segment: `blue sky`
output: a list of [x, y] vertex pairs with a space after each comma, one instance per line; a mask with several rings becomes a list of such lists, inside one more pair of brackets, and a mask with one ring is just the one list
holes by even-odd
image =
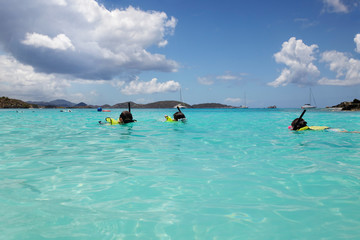
[[250, 107], [259, 108], [275, 105], [279, 107], [299, 107], [308, 101], [310, 87], [314, 95], [318, 107], [330, 106], [360, 97], [360, 0], [316, 0], [294, 1], [283, 0], [273, 1], [263, 0], [225, 1], [153, 0], [142, 1], [134, 0], [31, 0], [0, 0], [0, 95], [25, 100], [52, 100], [60, 98], [75, 102], [84, 102], [90, 104], [114, 104], [127, 101], [143, 103], [165, 100], [179, 100], [180, 87], [184, 102], [191, 104], [214, 102], [238, 106], [245, 103]]

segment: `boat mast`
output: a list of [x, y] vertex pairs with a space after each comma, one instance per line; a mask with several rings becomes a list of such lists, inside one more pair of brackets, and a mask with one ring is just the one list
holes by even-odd
[[246, 103], [246, 92], [244, 92], [244, 102], [245, 106], [244, 104], [245, 108], [247, 106]]
[[310, 104], [311, 102], [311, 95], [315, 105], [313, 106], [317, 106], [317, 104], [314, 97], [314, 94], [312, 94], [312, 91], [310, 87]]
[[181, 87], [180, 88], [180, 101], [183, 105], [183, 100], [182, 96]]

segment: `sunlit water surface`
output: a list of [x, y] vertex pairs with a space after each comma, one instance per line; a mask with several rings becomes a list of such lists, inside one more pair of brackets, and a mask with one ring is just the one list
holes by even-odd
[[[132, 109], [133, 115], [139, 122], [126, 125], [101, 125], [97, 122], [109, 116], [117, 119], [122, 109], [114, 109], [107, 113], [94, 110], [74, 110], [70, 113], [57, 110], [17, 110], [0, 110], [0, 239], [87, 239], [239, 239], [360, 239], [360, 134], [319, 131], [290, 132], [287, 127], [302, 111], [297, 109], [183, 109], [188, 119], [187, 123], [174, 123], [164, 122], [163, 115], [175, 113], [174, 109]], [[304, 117], [310, 125], [323, 125], [350, 130], [360, 130], [360, 112], [335, 112], [318, 110], [307, 112]]]

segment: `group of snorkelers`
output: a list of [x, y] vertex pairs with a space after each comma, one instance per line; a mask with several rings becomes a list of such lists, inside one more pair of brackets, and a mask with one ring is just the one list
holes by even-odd
[[[291, 126], [287, 127], [291, 130], [295, 131], [314, 130], [325, 130], [337, 132], [359, 133], [360, 133], [359, 131], [348, 131], [341, 129], [332, 128], [325, 126], [307, 126], [307, 122], [302, 118], [306, 111], [305, 109], [300, 116], [300, 117], [293, 120], [291, 124]], [[120, 115], [118, 120], [113, 119], [108, 117], [104, 120], [109, 123], [112, 124], [124, 124], [133, 122], [137, 122], [136, 121], [133, 117], [131, 112], [130, 103], [128, 103], [128, 111], [123, 111]], [[164, 116], [166, 121], [167, 122], [171, 122], [186, 121], [186, 117], [185, 116], [182, 112], [179, 107], [177, 107], [178, 111], [173, 114], [173, 118], [167, 115]], [[99, 123], [102, 124], [101, 120]]]
[[[128, 111], [123, 111], [120, 115], [118, 119], [118, 120], [108, 117], [105, 119], [107, 123], [114, 124], [124, 124], [138, 121], [134, 119], [131, 112], [130, 103], [128, 103]], [[185, 117], [184, 113], [182, 113], [179, 107], [177, 107], [178, 111], [179, 112], [174, 113], [172, 119], [170, 116], [166, 115], [165, 116], [166, 121], [169, 122], [186, 121], [186, 117]], [[99, 121], [100, 124], [103, 124], [103, 122]]]

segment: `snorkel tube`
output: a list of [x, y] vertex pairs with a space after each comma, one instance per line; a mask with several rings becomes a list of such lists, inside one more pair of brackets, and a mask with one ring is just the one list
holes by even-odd
[[298, 124], [301, 120], [306, 111], [306, 109], [304, 109], [304, 110], [300, 116], [295, 123], [294, 126], [296, 129], [293, 128], [292, 130], [298, 130], [297, 127]]
[[[131, 113], [131, 105], [130, 107], [131, 102], [128, 102], [128, 114], [131, 116], [128, 116], [132, 119], [128, 122], [135, 122], [138, 120], [133, 119], [133, 117]], [[126, 121], [125, 123], [127, 123]]]
[[177, 107], [178, 111], [181, 113], [182, 113], [178, 105]]

